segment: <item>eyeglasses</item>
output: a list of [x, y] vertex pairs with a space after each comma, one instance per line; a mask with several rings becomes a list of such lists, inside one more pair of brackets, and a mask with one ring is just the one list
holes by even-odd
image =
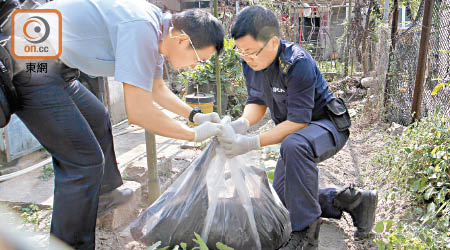
[[235, 44], [234, 50], [238, 53], [240, 57], [245, 57], [253, 59], [257, 59], [256, 58], [264, 49], [268, 44], [270, 40], [266, 42], [262, 48], [255, 53], [247, 54], [240, 51], [239, 50]]
[[[193, 44], [192, 40], [189, 37], [189, 41], [191, 46], [194, 51], [195, 54], [197, 58], [197, 62], [201, 64], [205, 63], [205, 61], [203, 60], [201, 60], [200, 56], [198, 54], [196, 49]], [[176, 38], [180, 35], [177, 36], [173, 36], [172, 33], [172, 29], [174, 28], [173, 25], [172, 26], [169, 30], [169, 34], [170, 38]], [[182, 29], [181, 32], [185, 35], [187, 35]]]

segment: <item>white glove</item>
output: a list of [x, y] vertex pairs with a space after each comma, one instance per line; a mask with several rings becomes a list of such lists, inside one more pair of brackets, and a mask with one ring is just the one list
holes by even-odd
[[238, 119], [232, 122], [231, 121], [231, 126], [232, 126], [236, 134], [240, 134], [244, 135], [250, 127], [250, 123], [249, 122], [246, 118], [242, 117]]
[[194, 141], [196, 142], [200, 142], [214, 136], [218, 136], [222, 135], [222, 133], [223, 125], [221, 124], [209, 122], [204, 122], [204, 123], [198, 126], [193, 128], [195, 135]]
[[219, 140], [225, 153], [225, 155], [231, 158], [248, 152], [254, 150], [261, 148], [260, 143], [260, 139], [259, 135], [248, 136], [244, 135], [236, 134], [235, 138], [231, 138], [219, 137]]
[[221, 123], [220, 122], [221, 120], [218, 114], [219, 113], [213, 112], [211, 113], [204, 114], [202, 113], [198, 113], [194, 115], [193, 120], [195, 124], [202, 124], [205, 122]]

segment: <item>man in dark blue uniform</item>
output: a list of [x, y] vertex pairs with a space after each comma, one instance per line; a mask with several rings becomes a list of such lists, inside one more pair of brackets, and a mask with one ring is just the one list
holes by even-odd
[[[366, 238], [373, 225], [377, 200], [377, 192], [368, 190], [361, 190], [351, 186], [341, 190], [331, 188], [319, 190], [317, 164], [336, 154], [345, 144], [349, 136], [350, 119], [345, 105], [341, 99], [334, 98], [313, 59], [308, 52], [298, 45], [279, 39], [279, 25], [276, 17], [271, 11], [260, 6], [252, 6], [244, 9], [239, 13], [232, 28], [232, 36], [236, 41], [236, 48], [243, 60], [242, 64], [247, 86], [248, 98], [242, 117], [232, 123], [233, 127], [238, 134], [236, 138], [220, 138], [228, 156], [233, 157], [264, 146], [281, 143], [280, 155], [276, 167], [273, 186], [282, 201], [289, 211], [293, 231], [290, 239], [280, 249], [317, 249], [320, 224], [320, 217], [333, 218], [340, 218], [343, 211], [350, 213], [357, 228], [355, 238]], [[244, 135], [248, 128], [262, 119], [268, 107], [276, 127], [262, 134], [252, 136]]]

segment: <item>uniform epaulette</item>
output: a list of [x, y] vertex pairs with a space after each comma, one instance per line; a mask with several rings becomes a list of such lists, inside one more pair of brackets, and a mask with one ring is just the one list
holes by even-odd
[[284, 74], [287, 74], [289, 70], [292, 65], [293, 64], [289, 61], [283, 59], [281, 54], [279, 57], [279, 62], [280, 68]]

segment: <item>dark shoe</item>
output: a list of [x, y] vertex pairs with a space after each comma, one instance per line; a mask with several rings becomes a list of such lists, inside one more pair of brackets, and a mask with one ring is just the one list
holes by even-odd
[[350, 214], [352, 218], [354, 225], [357, 229], [354, 235], [355, 239], [364, 239], [368, 237], [373, 227], [375, 219], [375, 213], [377, 205], [378, 197], [377, 191], [371, 190], [365, 190], [359, 189], [354, 187], [354, 185], [350, 185], [337, 193], [336, 197], [333, 202], [335, 206]]
[[302, 231], [296, 231], [292, 232], [289, 240], [285, 243], [282, 246], [279, 250], [317, 250], [319, 243], [319, 236], [321, 220], [320, 218], [314, 222], [306, 229]]
[[97, 218], [101, 218], [113, 210], [121, 205], [126, 203], [131, 199], [133, 195], [133, 191], [130, 189], [125, 189], [121, 190], [117, 189], [115, 189], [111, 191], [102, 195], [100, 195], [97, 213]]

